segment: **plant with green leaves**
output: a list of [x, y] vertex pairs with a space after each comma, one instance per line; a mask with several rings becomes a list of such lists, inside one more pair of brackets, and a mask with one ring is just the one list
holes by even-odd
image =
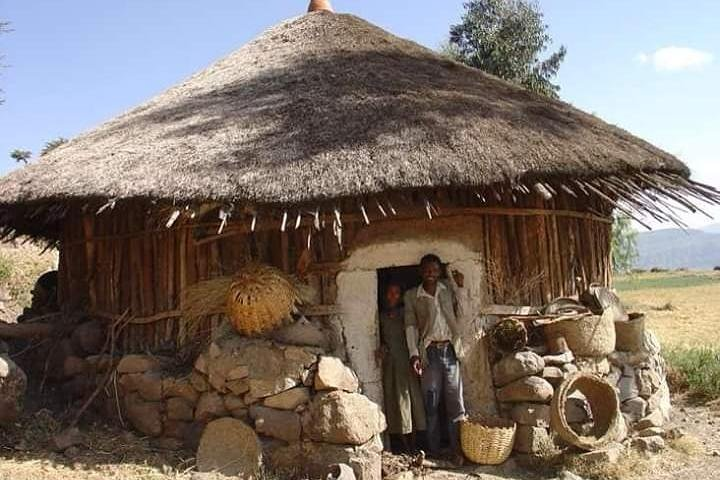
[[32, 152], [28, 150], [20, 149], [15, 149], [10, 153], [10, 157], [17, 162], [27, 164], [32, 156]]
[[548, 27], [543, 20], [543, 15], [536, 3], [528, 0], [474, 0], [464, 3], [465, 11], [460, 23], [451, 27], [450, 34], [450, 43], [442, 49], [447, 55], [461, 62], [514, 83], [534, 92], [554, 98], [558, 97], [559, 86], [553, 83], [567, 52], [564, 45], [544, 59], [540, 58], [550, 47], [552, 39], [548, 33]]
[[637, 232], [634, 227], [630, 218], [623, 215], [615, 215], [612, 229], [612, 242], [611, 247], [613, 268], [615, 272], [623, 273], [631, 270], [635, 263], [638, 257], [637, 240]]
[[41, 151], [40, 155], [45, 156], [53, 150], [62, 145], [68, 142], [68, 139], [63, 137], [58, 137], [56, 138], [45, 143], [45, 144]]

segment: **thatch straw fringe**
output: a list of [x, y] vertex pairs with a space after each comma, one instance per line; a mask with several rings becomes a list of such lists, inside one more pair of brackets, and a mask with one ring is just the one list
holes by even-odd
[[[285, 217], [289, 210], [301, 209], [331, 211], [334, 198], [377, 198], [381, 215], [395, 210], [383, 200], [385, 193], [446, 188], [476, 188], [484, 198], [517, 198], [534, 193], [547, 198], [561, 192], [600, 198], [634, 218], [651, 217], [665, 221], [679, 220], [667, 209], [676, 204], [695, 210], [695, 200], [720, 203], [717, 189], [688, 180], [689, 169], [675, 157], [618, 128], [562, 102], [540, 97], [503, 81], [451, 61], [419, 45], [397, 37], [354, 16], [319, 11], [280, 24], [231, 55], [139, 107], [112, 120], [52, 151], [40, 160], [0, 180], [0, 220], [5, 236], [14, 229], [39, 234], [55, 227], [69, 201], [101, 202], [98, 213], [111, 211], [121, 200], [154, 198], [182, 206], [213, 202], [250, 209], [271, 205]], [[438, 215], [433, 197], [424, 202], [428, 219]], [[358, 209], [368, 222], [373, 220], [364, 201]], [[336, 219], [336, 236], [341, 237], [342, 222]]]

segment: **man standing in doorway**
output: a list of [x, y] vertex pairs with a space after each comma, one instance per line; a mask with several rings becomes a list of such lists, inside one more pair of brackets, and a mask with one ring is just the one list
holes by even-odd
[[459, 423], [465, 420], [465, 411], [459, 361], [463, 356], [461, 336], [468, 307], [468, 294], [464, 287], [464, 275], [454, 270], [447, 284], [441, 281], [443, 266], [439, 257], [429, 254], [422, 258], [420, 265], [422, 284], [405, 294], [405, 330], [412, 370], [420, 377], [424, 397], [427, 420], [428, 447], [431, 455], [437, 456], [440, 450], [441, 428], [439, 416], [440, 404], [444, 400], [448, 423], [448, 431], [451, 449], [455, 461], [461, 463], [463, 459], [460, 447]]

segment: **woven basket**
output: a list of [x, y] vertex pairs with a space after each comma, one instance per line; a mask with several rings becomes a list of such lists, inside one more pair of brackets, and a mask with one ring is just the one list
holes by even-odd
[[635, 352], [640, 351], [643, 347], [645, 328], [645, 315], [640, 313], [630, 313], [628, 321], [614, 321], [616, 336], [616, 350], [626, 352]]
[[[613, 386], [606, 381], [595, 375], [581, 372], [571, 375], [557, 389], [551, 403], [551, 428], [567, 443], [587, 451], [592, 451], [600, 449], [612, 442], [618, 441], [623, 428], [620, 422], [624, 422], [620, 409], [618, 396]], [[594, 424], [591, 435], [581, 435], [573, 430], [567, 421], [566, 410], [569, 396], [576, 391], [582, 393], [589, 404]]]
[[615, 350], [616, 337], [614, 324], [612, 318], [612, 311], [601, 316], [591, 315], [580, 315], [550, 323], [545, 326], [546, 338], [553, 338], [564, 337], [569, 347], [576, 356], [599, 357], [607, 356]]
[[498, 465], [504, 463], [509, 457], [512, 452], [516, 429], [516, 424], [510, 420], [500, 418], [478, 417], [462, 423], [460, 433], [462, 450], [466, 457], [474, 463], [485, 465]]
[[281, 271], [271, 266], [256, 264], [250, 264], [245, 266], [234, 276], [228, 292], [226, 310], [229, 321], [240, 334], [250, 336], [264, 334], [280, 326], [295, 310], [295, 305], [300, 302], [299, 292], [291, 279]]

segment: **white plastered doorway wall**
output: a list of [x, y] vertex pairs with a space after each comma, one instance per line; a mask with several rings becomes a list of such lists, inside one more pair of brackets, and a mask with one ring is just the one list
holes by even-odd
[[462, 366], [466, 405], [469, 412], [488, 414], [494, 413], [496, 408], [488, 357], [487, 340], [481, 338], [477, 316], [486, 294], [481, 255], [461, 239], [446, 235], [441, 238], [415, 235], [401, 240], [393, 240], [374, 243], [355, 249], [346, 261], [343, 270], [337, 275], [338, 303], [342, 313], [342, 324], [348, 358], [360, 381], [365, 395], [378, 404], [383, 406], [382, 370], [376, 359], [375, 353], [379, 345], [379, 331], [377, 297], [378, 279], [377, 269], [416, 265], [422, 256], [429, 253], [437, 254], [447, 265], [449, 270], [456, 269], [464, 274], [466, 286], [471, 294], [473, 315], [463, 336], [466, 353]]

